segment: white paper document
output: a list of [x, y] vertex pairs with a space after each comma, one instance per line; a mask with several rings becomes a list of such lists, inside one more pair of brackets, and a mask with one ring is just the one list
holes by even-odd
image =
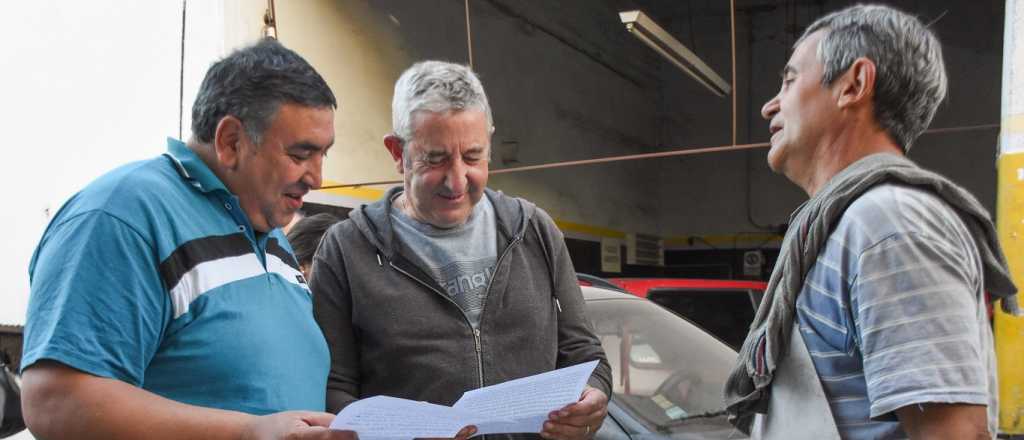
[[377, 396], [356, 401], [341, 411], [330, 425], [332, 429], [357, 431], [361, 440], [426, 438], [424, 437], [452, 437], [462, 428], [469, 425], [477, 426], [479, 434], [512, 433], [539, 433], [549, 413], [578, 400], [598, 361], [589, 362], [466, 392], [452, 407], [385, 396]]

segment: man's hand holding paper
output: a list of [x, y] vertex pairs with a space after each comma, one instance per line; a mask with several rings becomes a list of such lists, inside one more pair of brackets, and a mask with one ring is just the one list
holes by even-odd
[[[600, 423], [608, 399], [599, 391], [589, 388], [584, 392], [584, 386], [599, 361], [589, 362], [466, 392], [452, 407], [385, 396], [377, 396], [357, 401], [343, 409], [331, 424], [332, 429], [350, 430], [359, 433], [361, 439], [398, 439], [464, 436], [469, 428], [475, 428], [474, 434], [523, 433], [540, 433], [553, 410], [557, 413], [565, 412], [567, 416], [558, 419], [558, 425], [567, 422], [582, 423]], [[584, 437], [577, 435], [563, 437], [557, 433], [553, 438], [573, 440]]]
[[589, 439], [600, 427], [607, 413], [608, 397], [601, 391], [588, 385], [584, 390], [579, 401], [556, 411], [552, 411], [540, 434], [544, 439], [563, 440], [580, 440]]

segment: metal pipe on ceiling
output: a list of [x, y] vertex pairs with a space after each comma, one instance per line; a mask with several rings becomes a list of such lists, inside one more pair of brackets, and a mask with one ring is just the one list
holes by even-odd
[[[500, 174], [587, 165], [635, 160], [706, 154], [711, 153], [747, 150], [771, 146], [769, 142], [693, 148], [684, 148], [662, 152], [648, 153], [579, 160], [507, 168], [492, 170], [489, 174]], [[985, 124], [981, 125], [950, 127], [933, 129], [925, 131], [922, 135], [933, 134], [941, 134], [970, 131], [998, 129], [1000, 124]], [[402, 180], [386, 180], [357, 183], [322, 186], [321, 190], [341, 188], [350, 188], [379, 185], [388, 185], [402, 183]]]
[[262, 31], [264, 37], [278, 39], [278, 32], [276, 26], [276, 10], [274, 0], [267, 0], [268, 4], [263, 18], [264, 24]]
[[470, 18], [469, 0], [464, 0], [465, 19], [466, 27], [468, 61], [470, 69], [474, 68], [473, 58], [472, 37]]

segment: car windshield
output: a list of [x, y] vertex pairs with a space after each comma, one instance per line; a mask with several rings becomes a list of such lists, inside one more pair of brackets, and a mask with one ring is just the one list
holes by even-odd
[[698, 327], [649, 301], [632, 299], [602, 299], [588, 301], [588, 311], [613, 371], [613, 400], [653, 431], [672, 432], [689, 422], [723, 415], [723, 386], [736, 358], [736, 352]]
[[741, 346], [747, 334], [747, 330], [754, 317], [756, 306], [752, 301], [750, 290], [739, 289], [695, 289], [655, 288], [648, 293], [648, 299], [690, 320], [722, 340], [735, 349]]

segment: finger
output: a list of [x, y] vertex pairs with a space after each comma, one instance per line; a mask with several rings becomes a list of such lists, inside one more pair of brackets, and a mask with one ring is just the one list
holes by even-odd
[[608, 413], [605, 409], [601, 409], [590, 414], [585, 415], [565, 417], [554, 420], [549, 419], [549, 422], [557, 425], [584, 426], [588, 425], [593, 427], [601, 424]]
[[592, 431], [585, 425], [580, 426], [549, 422], [546, 422], [541, 433], [541, 437], [546, 439], [561, 440], [566, 440], [583, 439]]
[[315, 426], [304, 429], [297, 433], [293, 433], [297, 438], [305, 440], [358, 440], [358, 436], [354, 431], [333, 430], [323, 427]]
[[326, 438], [329, 440], [358, 440], [358, 435], [355, 431], [341, 430], [329, 430], [329, 434]]
[[587, 386], [584, 390], [579, 401], [554, 412], [554, 418], [562, 418], [572, 416], [585, 415], [604, 410], [607, 406], [608, 398], [602, 391], [592, 387]]
[[549, 419], [548, 422], [558, 425], [567, 425], [579, 427], [594, 423], [596, 421], [603, 419], [604, 413], [600, 411], [597, 411], [590, 414], [576, 416], [562, 417], [555, 419]]
[[329, 427], [331, 423], [334, 419], [335, 415], [327, 413], [313, 412], [301, 412], [299, 415], [302, 420], [310, 426]]
[[477, 430], [476, 426], [470, 425], [461, 429], [455, 436], [455, 440], [465, 440], [472, 436], [476, 434]]
[[579, 402], [584, 400], [587, 396], [592, 388], [587, 384], [584, 389], [581, 393], [581, 395], [578, 401], [568, 404], [557, 410], [554, 412], [566, 411], [578, 404]]

